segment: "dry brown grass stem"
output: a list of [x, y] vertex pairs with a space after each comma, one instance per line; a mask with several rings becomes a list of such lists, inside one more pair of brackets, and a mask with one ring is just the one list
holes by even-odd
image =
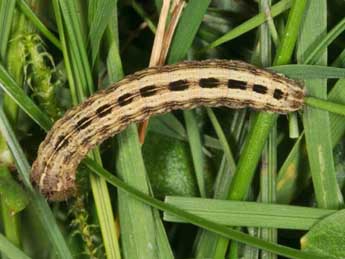
[[[171, 5], [171, 0], [163, 0], [163, 4], [161, 10], [157, 30], [153, 45], [149, 66], [157, 66], [164, 65], [176, 27], [180, 18], [183, 9], [185, 5], [185, 0], [174, 0]], [[139, 139], [142, 144], [144, 143], [146, 131], [148, 126], [148, 120], [147, 120], [139, 124]], [[169, 23], [167, 27], [167, 20], [168, 20], [170, 5], [171, 7], [171, 17]]]

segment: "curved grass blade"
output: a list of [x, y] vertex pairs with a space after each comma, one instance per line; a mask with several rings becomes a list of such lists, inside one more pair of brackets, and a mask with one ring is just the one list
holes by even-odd
[[[247, 32], [259, 26], [265, 22], [267, 18], [265, 13], [261, 13], [257, 15], [238, 26], [233, 29], [221, 37], [211, 43], [201, 51], [205, 51], [209, 49], [214, 48], [246, 33]], [[281, 0], [281, 1], [277, 3], [271, 7], [271, 17], [273, 18], [277, 16], [290, 8], [291, 4], [291, 0]]]
[[0, 109], [0, 130], [7, 142], [13, 156], [15, 158], [17, 169], [19, 173], [28, 192], [29, 197], [31, 200], [30, 207], [37, 216], [41, 223], [42, 228], [46, 231], [47, 236], [53, 245], [60, 259], [67, 258], [72, 259], [72, 256], [68, 248], [60, 230], [50, 209], [44, 197], [43, 197], [33, 189], [29, 179], [29, 173], [31, 169], [30, 165], [26, 159], [25, 155], [19, 144], [13, 131], [4, 113], [3, 109]]
[[30, 257], [25, 254], [24, 253], [24, 252], [19, 249], [10, 242], [0, 233], [0, 250], [4, 256], [5, 256], [9, 258], [24, 259], [30, 259]]
[[327, 259], [316, 255], [312, 255], [290, 248], [284, 246], [263, 241], [243, 233], [242, 232], [227, 228], [212, 221], [207, 220], [193, 214], [189, 213], [174, 206], [165, 203], [159, 200], [155, 199], [128, 185], [101, 167], [91, 159], [88, 158], [84, 160], [84, 164], [95, 173], [105, 178], [112, 185], [132, 195], [137, 199], [156, 208], [177, 216], [182, 219], [195, 225], [216, 233], [226, 238], [232, 239], [241, 242], [290, 258], [311, 259], [309, 258], [322, 259], [320, 258]]
[[312, 51], [308, 53], [309, 52], [306, 52], [307, 56], [304, 61], [304, 63], [308, 64], [312, 64], [316, 63], [327, 49], [327, 48], [345, 29], [345, 18], [343, 18], [337, 25], [333, 27], [331, 31], [329, 31], [327, 35], [324, 37], [322, 39], [316, 47], [312, 48]]
[[17, 84], [14, 79], [10, 76], [4, 67], [0, 63], [0, 86], [8, 95], [12, 97], [15, 102], [39, 125], [45, 130], [49, 130], [52, 124], [52, 122], [46, 114], [36, 105], [33, 102], [24, 92]]

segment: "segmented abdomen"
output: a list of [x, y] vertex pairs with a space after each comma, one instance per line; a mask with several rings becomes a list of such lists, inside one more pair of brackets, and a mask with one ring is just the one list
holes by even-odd
[[75, 176], [78, 165], [88, 151], [106, 139], [118, 133], [131, 123], [141, 121], [152, 115], [164, 113], [177, 109], [189, 109], [201, 105], [214, 107], [223, 106], [234, 108], [250, 107], [259, 110], [282, 113], [295, 111], [303, 107], [304, 93], [298, 83], [281, 75], [261, 69], [240, 61], [209, 60], [198, 62], [185, 62], [178, 64], [161, 67], [149, 68], [126, 77], [106, 90], [100, 91], [78, 106], [74, 107], [55, 123], [45, 139], [40, 145], [37, 158], [32, 167], [31, 179], [50, 200], [65, 200], [75, 191]]

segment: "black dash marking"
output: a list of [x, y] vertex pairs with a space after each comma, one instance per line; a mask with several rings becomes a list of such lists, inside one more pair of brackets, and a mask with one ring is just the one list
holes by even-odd
[[127, 93], [123, 95], [118, 98], [118, 103], [120, 106], [124, 106], [131, 103], [132, 102], [134, 97], [131, 94]]
[[199, 86], [203, 88], [212, 88], [217, 87], [220, 83], [220, 81], [218, 79], [214, 78], [203, 78], [199, 80]]
[[69, 142], [67, 138], [64, 137], [66, 136], [59, 136], [55, 146], [56, 151], [58, 151], [67, 145], [68, 145]]
[[267, 88], [267, 87], [262, 85], [256, 84], [254, 84], [253, 87], [253, 91], [261, 94], [266, 94], [268, 89]]
[[284, 92], [283, 91], [279, 89], [275, 89], [273, 95], [274, 98], [278, 100], [282, 99], [284, 95]]
[[168, 86], [169, 90], [174, 91], [182, 91], [188, 89], [189, 85], [188, 81], [186, 80], [179, 80], [171, 82], [170, 82]]
[[228, 88], [235, 89], [246, 90], [247, 82], [235, 80], [230, 79], [229, 81], [228, 79]]
[[83, 118], [77, 122], [77, 127], [76, 125], [77, 130], [81, 130], [86, 128], [87, 127], [91, 124], [91, 119], [88, 117], [84, 117], [86, 118]]
[[100, 107], [96, 109], [96, 113], [99, 118], [100, 116], [100, 118], [105, 116], [110, 113], [111, 113], [111, 106], [110, 104], [106, 104], [102, 106], [100, 106]]
[[156, 91], [156, 86], [154, 85], [150, 85], [146, 86], [140, 89], [139, 92], [140, 90], [140, 95], [143, 97], [147, 97], [152, 96], [156, 93], [157, 89]]

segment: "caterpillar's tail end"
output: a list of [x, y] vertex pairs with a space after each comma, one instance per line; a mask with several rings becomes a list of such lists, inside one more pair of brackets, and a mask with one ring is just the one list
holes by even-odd
[[76, 193], [75, 184], [73, 179], [67, 179], [66, 183], [61, 182], [61, 178], [56, 177], [59, 175], [46, 172], [41, 168], [43, 168], [38, 160], [33, 163], [30, 175], [30, 179], [34, 187], [46, 198], [50, 201], [65, 201], [70, 198]]

